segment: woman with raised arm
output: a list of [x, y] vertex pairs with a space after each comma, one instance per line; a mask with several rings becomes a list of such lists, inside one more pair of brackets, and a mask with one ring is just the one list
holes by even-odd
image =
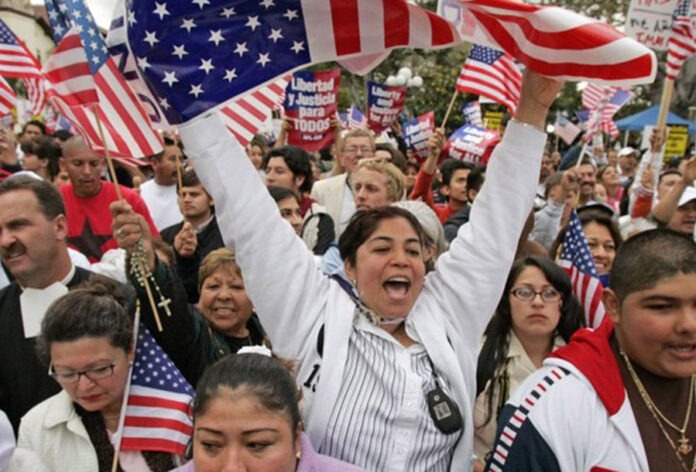
[[486, 183], [472, 210], [470, 223], [461, 229], [447, 252], [439, 257], [435, 270], [425, 274], [422, 229], [412, 214], [397, 207], [384, 207], [358, 212], [338, 242], [352, 288], [317, 272], [311, 253], [281, 216], [242, 150], [215, 115], [208, 115], [181, 128], [181, 136], [198, 175], [215, 200], [217, 218], [226, 244], [234, 246], [251, 300], [279, 355], [298, 360], [298, 381], [302, 388], [306, 430], [317, 451], [371, 470], [445, 471], [469, 469], [472, 455], [476, 359], [479, 340], [501, 294], [517, 245], [518, 237], [532, 207], [546, 135], [543, 130], [547, 112], [562, 84], [527, 70], [523, 82], [520, 104], [503, 140], [490, 159]]

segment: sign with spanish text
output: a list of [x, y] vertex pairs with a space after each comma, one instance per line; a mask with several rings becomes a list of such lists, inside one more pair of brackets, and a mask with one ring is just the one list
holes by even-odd
[[406, 97], [407, 88], [403, 86], [389, 86], [370, 81], [368, 84], [368, 107], [367, 111], [368, 127], [377, 134], [389, 128], [401, 111]]
[[407, 148], [413, 149], [419, 158], [424, 159], [428, 156], [428, 140], [433, 133], [435, 128], [435, 119], [434, 112], [431, 111], [417, 117], [402, 124], [402, 134]]
[[448, 157], [475, 164], [487, 164], [488, 160], [493, 149], [500, 140], [498, 132], [485, 128], [475, 126], [470, 124], [466, 124], [454, 132], [450, 137], [443, 150]]
[[340, 69], [335, 69], [320, 71], [300, 71], [294, 73], [291, 80], [286, 89], [284, 105], [286, 117], [290, 118], [293, 127], [288, 132], [288, 144], [300, 147], [308, 151], [316, 151], [330, 145], [334, 138], [334, 131], [331, 126], [331, 118], [335, 116], [337, 111], [337, 98], [340, 80]]

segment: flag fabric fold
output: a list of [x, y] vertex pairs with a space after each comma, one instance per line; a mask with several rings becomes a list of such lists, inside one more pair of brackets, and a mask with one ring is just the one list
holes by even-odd
[[616, 86], [607, 86], [596, 84], [589, 84], [582, 92], [582, 103], [589, 111], [589, 118], [586, 124], [586, 135], [584, 139], [589, 140], [593, 134], [602, 131], [608, 133], [612, 138], [616, 138], [619, 134], [619, 130], [613, 119], [614, 115], [627, 103], [634, 97], [633, 92]]
[[484, 46], [474, 45], [460, 72], [456, 84], [456, 89], [461, 92], [467, 92], [483, 96], [506, 106], [512, 115], [515, 110], [519, 101], [522, 75], [513, 58], [507, 53]]
[[[134, 94], [121, 75], [115, 62], [108, 54], [106, 46], [92, 17], [82, 0], [46, 0], [46, 6], [54, 37], [59, 39], [56, 49], [44, 66], [44, 73], [49, 85], [47, 93], [58, 110], [73, 123], [75, 127], [91, 148], [98, 154], [105, 155], [108, 148], [110, 156], [127, 165], [141, 165], [139, 158], [160, 152], [162, 148], [162, 139], [152, 126], [147, 115]], [[104, 134], [103, 140], [100, 131], [100, 123]]]
[[685, 61], [696, 53], [696, 21], [691, 10], [692, 0], [681, 0], [677, 6], [672, 17], [672, 23], [671, 32], [667, 46], [667, 52], [666, 75], [668, 79], [675, 80], [681, 69]]
[[586, 81], [628, 86], [654, 81], [657, 67], [657, 59], [651, 50], [607, 24], [555, 6], [539, 6], [523, 3], [517, 0], [459, 0], [457, 17], [451, 19], [457, 23], [457, 29], [462, 40], [503, 50], [532, 70], [547, 76], [570, 81]]
[[20, 78], [24, 85], [28, 95], [33, 115], [40, 114], [44, 106], [46, 98], [44, 92], [43, 82], [40, 64], [36, 58], [28, 49], [22, 40], [15, 35], [4, 22], [0, 18], [0, 74], [6, 77], [11, 77]]
[[143, 0], [126, 0], [123, 14], [129, 52], [151, 94], [160, 101], [159, 106], [169, 124], [182, 123], [292, 71], [320, 62], [355, 59], [352, 63], [358, 68], [374, 62], [384, 51], [398, 47], [433, 48], [450, 46], [460, 42], [450, 22], [425, 9], [399, 0], [368, 2], [357, 0], [279, 0], [258, 2], [186, 2]]
[[598, 327], [605, 315], [605, 310], [602, 300], [603, 287], [596, 270], [594, 260], [577, 214], [574, 210], [571, 215], [563, 242], [559, 265], [565, 269], [571, 280], [574, 295], [584, 310], [586, 326], [592, 328]]

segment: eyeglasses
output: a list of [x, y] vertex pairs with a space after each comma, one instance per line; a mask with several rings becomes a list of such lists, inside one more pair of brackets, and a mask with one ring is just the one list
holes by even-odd
[[348, 154], [357, 154], [359, 150], [362, 154], [371, 154], [374, 152], [372, 148], [367, 146], [360, 147], [356, 147], [352, 146], [347, 148], [346, 149], [345, 147], [344, 152]]
[[106, 365], [80, 371], [54, 371], [52, 363], [49, 367], [48, 375], [54, 378], [58, 382], [62, 384], [74, 384], [78, 382], [81, 376], [85, 376], [93, 382], [112, 376], [114, 372], [114, 368], [117, 364], [119, 360], [114, 360], [114, 361]]
[[538, 294], [544, 302], [555, 302], [561, 300], [562, 296], [560, 292], [552, 288], [547, 288], [540, 291], [535, 291], [530, 288], [526, 287], [522, 287], [509, 291], [513, 296], [519, 300], [524, 301], [532, 301]]

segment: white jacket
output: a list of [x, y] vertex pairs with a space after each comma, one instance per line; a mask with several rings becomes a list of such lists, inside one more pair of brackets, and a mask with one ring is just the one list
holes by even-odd
[[[299, 360], [298, 382], [302, 385], [306, 408], [305, 425], [312, 443], [321, 451], [330, 414], [342, 389], [344, 367], [355, 310], [354, 303], [338, 284], [317, 270], [311, 254], [289, 225], [278, 216], [277, 206], [258, 179], [241, 146], [234, 140], [215, 115], [190, 123], [179, 131], [201, 182], [216, 202], [216, 213], [225, 244], [234, 246], [246, 287], [258, 315], [279, 355]], [[470, 223], [461, 229], [447, 252], [439, 258], [434, 272], [430, 273], [406, 323], [408, 333], [425, 347], [438, 372], [444, 377], [463, 415], [464, 428], [452, 460], [451, 470], [469, 470], [472, 454], [473, 432], [472, 414], [475, 391], [476, 360], [479, 340], [497, 304], [512, 262], [521, 230], [532, 206], [546, 135], [530, 127], [511, 122], [501, 143], [490, 160], [486, 182], [473, 208]], [[324, 329], [323, 357], [316, 350], [318, 333], [323, 325]]]
[[33, 407], [22, 419], [19, 430], [18, 447], [32, 450], [38, 455], [49, 470], [56, 472], [68, 471], [73, 472], [94, 472], [98, 470], [98, 462], [96, 453], [80, 417], [75, 411], [72, 400], [64, 390]]

